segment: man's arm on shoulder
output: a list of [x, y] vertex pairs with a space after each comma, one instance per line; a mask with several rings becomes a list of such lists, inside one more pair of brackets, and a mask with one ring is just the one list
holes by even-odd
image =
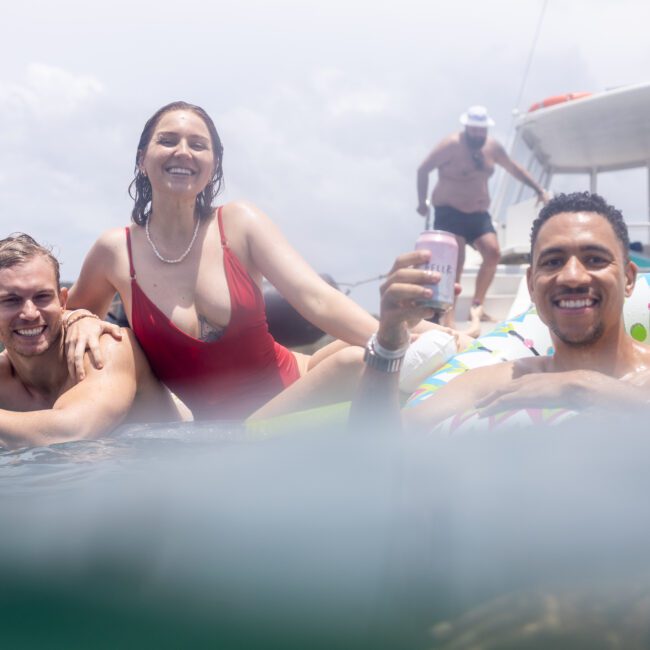
[[539, 201], [544, 203], [548, 202], [549, 197], [547, 192], [540, 186], [524, 168], [510, 158], [501, 144], [495, 140], [493, 142], [493, 154], [495, 162], [501, 166], [514, 177], [533, 189], [536, 193]]
[[86, 358], [86, 379], [70, 388], [58, 398], [51, 409], [25, 412], [0, 411], [0, 445], [12, 448], [27, 446], [39, 446], [75, 440], [97, 438], [113, 429], [123, 420], [132, 404], [136, 393], [136, 373], [133, 350], [128, 336], [119, 342], [104, 334], [100, 342], [105, 361], [104, 368], [97, 371]]

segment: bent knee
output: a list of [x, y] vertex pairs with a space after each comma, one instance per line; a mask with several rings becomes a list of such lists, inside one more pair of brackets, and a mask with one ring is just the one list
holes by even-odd
[[364, 356], [364, 348], [357, 346], [349, 346], [340, 350], [333, 354], [325, 360], [330, 369], [334, 369], [338, 372], [353, 373], [357, 373], [363, 368], [364, 364], [363, 358]]
[[349, 346], [335, 353], [332, 358], [336, 360], [337, 364], [348, 367], [354, 367], [363, 364], [364, 348], [357, 346]]
[[483, 260], [485, 264], [492, 265], [497, 265], [500, 259], [500, 250], [497, 248], [488, 248], [483, 250], [482, 255]]

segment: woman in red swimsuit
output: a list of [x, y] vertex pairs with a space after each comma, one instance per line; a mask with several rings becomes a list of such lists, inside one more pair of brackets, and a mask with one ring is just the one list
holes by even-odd
[[[196, 418], [244, 418], [269, 402], [257, 415], [267, 416], [349, 398], [361, 366], [362, 346], [377, 328], [377, 321], [352, 301], [328, 285], [304, 261], [265, 214], [248, 202], [230, 202], [216, 209], [211, 205], [222, 184], [222, 146], [212, 119], [199, 107], [177, 101], [158, 110], [146, 124], [138, 146], [134, 180], [130, 189], [135, 202], [131, 226], [106, 231], [89, 251], [77, 282], [70, 291], [69, 309], [84, 308], [104, 318], [116, 291], [121, 297], [128, 320], [156, 373], [190, 408]], [[268, 331], [260, 286], [265, 276], [305, 318], [329, 334], [356, 347], [346, 347], [338, 341], [310, 357], [291, 352], [274, 341]], [[67, 334], [68, 357], [83, 377], [82, 360], [87, 343], [92, 352], [103, 326], [98, 320], [76, 317]]]

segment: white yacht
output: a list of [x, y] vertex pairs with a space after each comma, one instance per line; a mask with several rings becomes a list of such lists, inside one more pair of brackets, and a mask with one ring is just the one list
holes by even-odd
[[[533, 105], [529, 111], [517, 117], [510, 153], [511, 157], [524, 166], [539, 183], [552, 192], [590, 190], [598, 193], [600, 175], [636, 169], [645, 169], [645, 214], [626, 215], [631, 241], [636, 243], [630, 254], [643, 270], [650, 271], [649, 239], [650, 229], [650, 82], [592, 94], [577, 93], [547, 98]], [[528, 296], [521, 284], [528, 261], [530, 227], [539, 209], [532, 190], [500, 169], [491, 209], [502, 252], [502, 260], [485, 302], [485, 311], [498, 321], [527, 306]], [[463, 280], [463, 292], [458, 303], [456, 317], [459, 324], [466, 320], [480, 258], [469, 246]]]

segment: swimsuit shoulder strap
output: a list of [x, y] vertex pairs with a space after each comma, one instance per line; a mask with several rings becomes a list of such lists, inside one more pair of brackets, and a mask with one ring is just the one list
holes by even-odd
[[221, 244], [223, 248], [228, 248], [228, 243], [225, 234], [223, 226], [222, 215], [222, 207], [224, 206], [219, 206], [217, 210], [218, 222], [219, 229], [221, 240]]
[[129, 261], [130, 271], [130, 275], [131, 279], [135, 279], [135, 271], [133, 263], [132, 249], [130, 233], [130, 229], [127, 225], [125, 228], [127, 248]]

